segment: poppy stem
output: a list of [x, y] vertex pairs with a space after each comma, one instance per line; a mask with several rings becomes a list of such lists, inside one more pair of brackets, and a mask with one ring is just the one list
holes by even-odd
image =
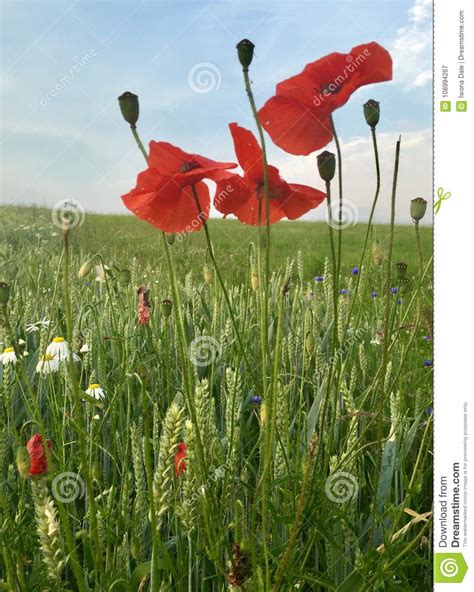
[[330, 117], [331, 128], [336, 146], [339, 193], [338, 222], [338, 236], [337, 259], [337, 271], [336, 284], [338, 284], [339, 280], [341, 262], [342, 242], [342, 212], [343, 194], [342, 171], [342, 156], [339, 139], [336, 130], [332, 113]]
[[214, 253], [208, 225], [203, 212], [195, 186], [191, 185], [193, 195], [198, 211], [198, 216], [202, 222], [206, 239], [208, 252], [224, 295], [231, 319], [232, 324], [237, 337], [241, 353], [249, 370], [252, 372], [252, 367], [246, 353], [242, 338], [240, 334], [234, 312], [226, 286], [216, 260]]
[[391, 302], [391, 276], [393, 245], [394, 241], [395, 207], [399, 164], [401, 139], [400, 136], [396, 144], [394, 171], [392, 185], [389, 242], [387, 257], [387, 264], [385, 294], [386, 301], [384, 314], [383, 345], [383, 353], [379, 380], [380, 390], [378, 398], [378, 407], [374, 419], [377, 423], [377, 432], [376, 439], [377, 443], [376, 460], [376, 476], [374, 481], [372, 514], [372, 521], [369, 539], [369, 545], [371, 544], [376, 527], [377, 509], [377, 494], [380, 482], [382, 462], [382, 450], [384, 418], [383, 414], [387, 391], [385, 384], [385, 380], [388, 362], [388, 356], [391, 339], [390, 322]]
[[417, 245], [419, 260], [420, 277], [423, 272], [424, 265], [422, 249], [421, 245], [421, 241], [419, 227], [419, 221], [415, 219], [415, 230]]
[[137, 145], [145, 159], [148, 164], [148, 155], [144, 146], [140, 138], [136, 129], [136, 126], [132, 125], [130, 127], [133, 136], [137, 144]]

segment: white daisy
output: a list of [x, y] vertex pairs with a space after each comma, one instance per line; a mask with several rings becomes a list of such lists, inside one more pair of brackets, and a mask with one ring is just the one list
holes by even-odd
[[48, 328], [50, 324], [50, 321], [45, 318], [44, 318], [39, 321], [35, 323], [30, 324], [26, 326], [25, 331], [27, 333], [32, 333], [37, 331], [41, 329], [42, 328]]
[[80, 353], [89, 353], [91, 351], [90, 346], [86, 343], [84, 343], [80, 349]]
[[44, 376], [51, 373], [57, 372], [59, 368], [59, 361], [52, 356], [52, 355], [47, 353], [47, 354], [41, 357], [36, 367], [36, 372]]
[[92, 384], [90, 384], [88, 389], [85, 392], [89, 395], [93, 397], [98, 400], [101, 400], [105, 398], [105, 393], [100, 384], [96, 383]]
[[99, 264], [101, 265], [95, 265], [96, 278], [94, 279], [98, 282], [105, 282], [106, 278], [106, 275], [110, 272], [110, 268], [106, 265]]
[[6, 347], [1, 355], [0, 353], [0, 361], [1, 361], [3, 365], [14, 364], [17, 362], [17, 358], [13, 347], [7, 347], [7, 349]]
[[68, 360], [70, 355], [69, 345], [64, 339], [63, 337], [55, 337], [52, 341], [48, 346], [46, 350], [46, 354], [50, 354], [52, 356], [60, 362], [64, 360]]

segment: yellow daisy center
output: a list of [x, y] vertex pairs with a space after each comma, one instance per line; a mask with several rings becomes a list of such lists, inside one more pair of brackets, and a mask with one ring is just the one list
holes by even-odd
[[42, 356], [42, 361], [49, 362], [53, 360], [55, 358], [50, 354], [44, 354], [46, 355]]
[[4, 349], [4, 353], [12, 353], [14, 352], [14, 348], [12, 347], [8, 347]]
[[101, 388], [100, 384], [94, 383], [89, 385], [89, 389], [95, 390]]
[[64, 338], [62, 337], [56, 337], [52, 339], [53, 343], [60, 343], [64, 342]]

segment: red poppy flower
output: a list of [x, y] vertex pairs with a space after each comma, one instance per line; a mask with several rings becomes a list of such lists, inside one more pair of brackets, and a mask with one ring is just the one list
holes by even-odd
[[[217, 182], [216, 195], [214, 199], [214, 205], [223, 215], [233, 214], [243, 223], [253, 225], [265, 225], [266, 217], [266, 206], [264, 192], [263, 158], [261, 149], [254, 135], [248, 130], [233, 123], [229, 125], [233, 137], [236, 154], [240, 165], [244, 171], [243, 177], [229, 172], [226, 177]], [[268, 171], [270, 222], [272, 224], [285, 217], [292, 220], [300, 217], [320, 204], [326, 197], [325, 193], [313, 188], [303, 185], [288, 183], [281, 178], [277, 168], [270, 165]]]
[[186, 446], [184, 442], [180, 442], [175, 456], [175, 474], [180, 477], [184, 472], [186, 468]]
[[301, 73], [278, 84], [276, 88], [276, 95], [268, 100], [259, 112], [260, 121], [276, 145], [291, 154], [306, 155], [327, 145], [332, 139], [330, 116], [334, 110], [344, 105], [355, 90], [367, 84], [392, 80], [392, 60], [390, 55], [383, 47], [373, 42], [352, 48], [350, 54], [332, 53], [307, 65]]
[[[27, 448], [30, 460], [29, 476], [38, 476], [46, 474], [48, 470], [47, 460], [45, 448], [41, 434], [34, 434], [27, 443]], [[52, 444], [50, 440], [47, 440], [47, 444], [49, 449], [51, 448]]]
[[[199, 230], [209, 214], [210, 202], [209, 191], [202, 179], [218, 180], [227, 169], [236, 167], [236, 163], [224, 163], [211, 160], [196, 154], [187, 153], [169, 143], [151, 141], [150, 146], [148, 168], [138, 175], [136, 187], [122, 198], [126, 207], [138, 217], [166, 232], [172, 233]], [[192, 185], [197, 193], [203, 215], [199, 215], [193, 194]]]

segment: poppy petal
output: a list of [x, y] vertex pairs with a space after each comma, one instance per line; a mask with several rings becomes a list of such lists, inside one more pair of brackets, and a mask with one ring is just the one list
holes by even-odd
[[230, 123], [229, 127], [233, 138], [235, 151], [239, 164], [246, 174], [260, 178], [263, 176], [263, 167], [262, 152], [261, 148], [252, 132], [240, 126], [236, 123]]
[[270, 136], [275, 144], [287, 152], [298, 155], [306, 155], [327, 145], [333, 139], [329, 121], [325, 119], [321, 120], [310, 110], [295, 98], [283, 96], [274, 96], [268, 100], [258, 113], [263, 126]]
[[290, 220], [294, 220], [299, 218], [322, 203], [326, 198], [326, 194], [314, 188], [308, 186], [296, 184], [289, 184], [289, 192], [283, 201], [282, 206], [286, 216]]
[[217, 210], [226, 216], [230, 214], [234, 214], [246, 202], [252, 197], [249, 187], [242, 177], [236, 174], [229, 174], [228, 172], [227, 176], [216, 184], [216, 191], [213, 204]]

